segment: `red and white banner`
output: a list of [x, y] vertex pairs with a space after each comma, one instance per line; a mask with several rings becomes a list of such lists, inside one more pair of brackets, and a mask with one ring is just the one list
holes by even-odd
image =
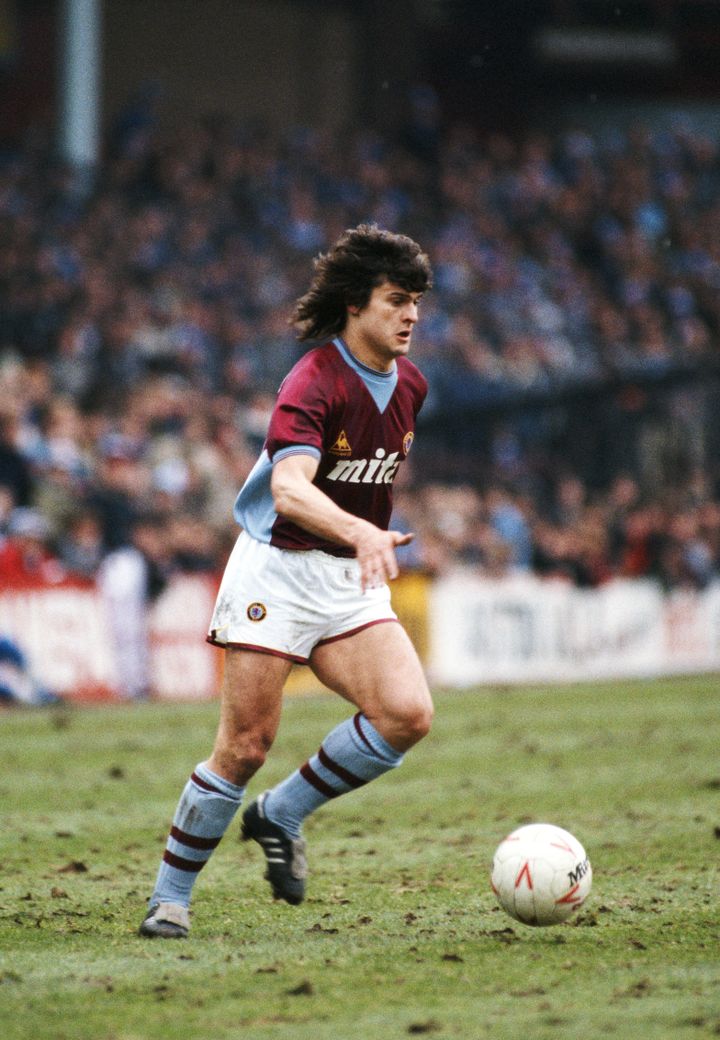
[[158, 698], [202, 700], [217, 695], [221, 653], [205, 642], [206, 626], [212, 612], [217, 583], [204, 576], [182, 576], [175, 578], [137, 624], [114, 608], [94, 586], [68, 583], [45, 587], [0, 590], [0, 634], [10, 637], [26, 655], [33, 675], [47, 688], [69, 699], [83, 700], [126, 699], [130, 685], [136, 688], [138, 665], [146, 669], [147, 689]]
[[218, 694], [223, 652], [204, 641], [215, 601], [218, 583], [203, 576], [181, 576], [172, 581], [151, 609], [149, 618], [151, 685], [154, 695], [161, 698], [191, 700], [212, 698]]
[[109, 645], [106, 619], [94, 587], [67, 584], [0, 591], [0, 633], [14, 641], [27, 657], [32, 674], [44, 685], [55, 692], [84, 699], [102, 699], [116, 692], [117, 678]]

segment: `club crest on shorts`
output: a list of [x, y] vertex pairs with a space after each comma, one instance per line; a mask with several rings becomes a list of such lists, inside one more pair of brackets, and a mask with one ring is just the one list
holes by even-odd
[[249, 619], [254, 622], [262, 621], [266, 617], [267, 611], [265, 605], [259, 602], [253, 602], [248, 607], [246, 612]]
[[403, 438], [403, 442], [402, 446], [404, 455], [407, 456], [414, 440], [414, 434], [412, 431], [408, 431]]

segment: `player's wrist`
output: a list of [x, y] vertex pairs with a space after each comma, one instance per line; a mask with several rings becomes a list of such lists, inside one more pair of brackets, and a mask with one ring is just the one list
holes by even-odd
[[358, 553], [373, 534], [376, 529], [373, 524], [359, 517], [353, 517], [347, 528], [347, 535], [349, 543]]

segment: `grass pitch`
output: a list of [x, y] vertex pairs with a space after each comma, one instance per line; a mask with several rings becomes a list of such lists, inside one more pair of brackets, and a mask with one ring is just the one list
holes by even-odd
[[[470, 1038], [694, 1038], [720, 1035], [720, 922], [718, 890], [720, 839], [720, 703], [716, 679], [700, 678], [551, 689], [486, 690], [438, 695], [435, 729], [396, 772], [318, 812], [306, 825], [311, 873], [308, 900], [299, 908], [273, 903], [263, 879], [260, 849], [238, 843], [235, 824], [196, 884], [193, 931], [188, 942], [147, 941], [136, 935], [178, 795], [195, 763], [207, 756], [214, 733], [217, 705], [174, 705], [6, 712], [0, 716], [2, 819], [0, 826], [0, 1035], [6, 1040], [152, 1040], [171, 1036], [191, 1040], [343, 1040], [419, 1036]], [[549, 820], [571, 830], [585, 845], [595, 870], [592, 898], [572, 922], [547, 929], [526, 929], [496, 909], [487, 878], [494, 846], [511, 828], [531, 820]], [[288, 700], [277, 745], [249, 795], [274, 782], [314, 751], [329, 728], [348, 711], [334, 698]]]

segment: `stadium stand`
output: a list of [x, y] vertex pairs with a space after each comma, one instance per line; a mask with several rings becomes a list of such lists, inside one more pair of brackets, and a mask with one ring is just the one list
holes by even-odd
[[668, 587], [705, 587], [720, 564], [720, 500], [716, 470], [717, 346], [720, 324], [720, 152], [717, 142], [684, 125], [596, 134], [576, 127], [516, 139], [496, 133], [483, 138], [466, 125], [448, 126], [432, 150], [363, 129], [340, 135], [301, 126], [278, 136], [216, 116], [169, 129], [153, 119], [117, 119], [91, 193], [82, 194], [39, 134], [0, 158], [0, 580], [18, 565], [21, 520], [42, 542], [44, 560], [81, 579], [93, 579], [107, 555], [130, 545], [142, 519], [165, 522], [162, 560], [146, 554], [155, 581], [176, 572], [215, 573], [234, 539], [231, 503], [262, 442], [272, 394], [300, 350], [286, 324], [293, 300], [303, 290], [308, 260], [345, 227], [367, 219], [405, 231], [423, 243], [433, 259], [437, 280], [416, 335], [414, 358], [429, 378], [430, 394], [412, 465], [398, 488], [397, 522], [418, 532], [403, 558], [404, 566], [442, 575], [461, 561], [493, 577], [519, 568], [593, 587], [616, 575], [652, 576]]

